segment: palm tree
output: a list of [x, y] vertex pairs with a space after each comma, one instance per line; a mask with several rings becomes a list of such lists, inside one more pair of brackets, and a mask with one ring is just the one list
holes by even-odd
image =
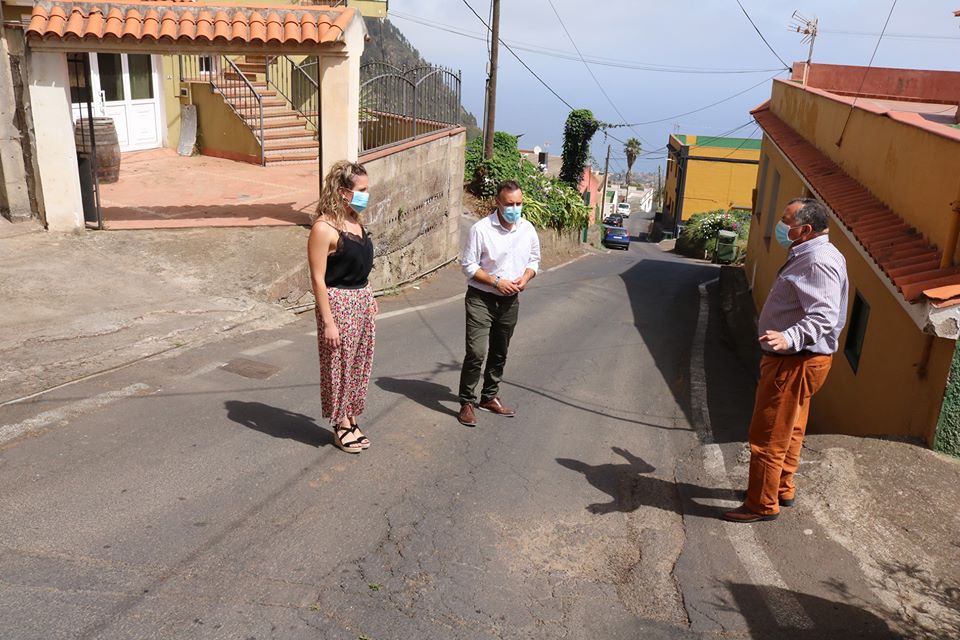
[[624, 151], [626, 156], [627, 162], [626, 184], [629, 189], [631, 179], [632, 167], [641, 151], [641, 142], [635, 138], [630, 138], [625, 142]]

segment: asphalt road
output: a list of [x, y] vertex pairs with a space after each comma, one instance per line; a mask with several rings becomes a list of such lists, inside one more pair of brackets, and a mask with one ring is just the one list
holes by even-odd
[[809, 530], [800, 506], [773, 524], [731, 526], [715, 518], [724, 506], [737, 504], [743, 464], [738, 461], [752, 394], [751, 376], [726, 349], [710, 297], [716, 266], [680, 260], [644, 242], [627, 251], [591, 256], [537, 278], [525, 294], [502, 388], [502, 400], [519, 411], [514, 420], [480, 412], [477, 428], [459, 426], [455, 393], [463, 344], [463, 307], [458, 301], [380, 321], [374, 375], [363, 425], [374, 445], [358, 457], [339, 452], [319, 418], [318, 373], [313, 318], [127, 368], [0, 411], [0, 425], [19, 426], [27, 435], [0, 447], [0, 638], [22, 640], [68, 638], [294, 638], [369, 639], [496, 638], [895, 637], [869, 610], [873, 597], [850, 554]]

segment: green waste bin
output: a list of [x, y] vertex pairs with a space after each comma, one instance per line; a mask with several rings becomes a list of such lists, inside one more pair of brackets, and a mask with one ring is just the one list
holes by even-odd
[[719, 263], [724, 263], [728, 264], [734, 262], [737, 257], [737, 251], [736, 240], [738, 235], [735, 231], [720, 230], [717, 237], [715, 249], [715, 261]]

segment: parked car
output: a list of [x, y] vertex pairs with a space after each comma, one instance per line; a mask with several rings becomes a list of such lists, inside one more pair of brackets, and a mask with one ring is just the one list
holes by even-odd
[[624, 218], [629, 218], [631, 212], [631, 208], [628, 202], [622, 202], [617, 204], [617, 208], [616, 213], [620, 215]]
[[603, 235], [602, 244], [609, 248], [615, 248], [629, 249], [630, 243], [630, 236], [628, 231], [621, 227], [613, 226], [603, 227]]
[[609, 214], [603, 221], [604, 225], [619, 227], [623, 226], [623, 217], [618, 214]]

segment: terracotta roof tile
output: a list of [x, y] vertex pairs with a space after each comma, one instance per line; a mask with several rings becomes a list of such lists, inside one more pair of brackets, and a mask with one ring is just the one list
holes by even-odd
[[152, 41], [157, 40], [206, 43], [219, 42], [281, 45], [324, 44], [340, 41], [349, 24], [357, 15], [355, 9], [343, 7], [333, 8], [324, 6], [255, 7], [210, 3], [195, 7], [192, 0], [128, 0], [121, 5], [105, 2], [75, 2], [55, 0], [34, 6], [26, 33], [28, 37], [49, 40], [97, 40]]
[[953, 304], [953, 297], [960, 297], [960, 267], [941, 268], [941, 251], [821, 152], [769, 110], [769, 103], [765, 103], [751, 113], [767, 135], [793, 163], [813, 189], [852, 233], [881, 270], [886, 274], [908, 302], [916, 302], [926, 296], [942, 306]]

